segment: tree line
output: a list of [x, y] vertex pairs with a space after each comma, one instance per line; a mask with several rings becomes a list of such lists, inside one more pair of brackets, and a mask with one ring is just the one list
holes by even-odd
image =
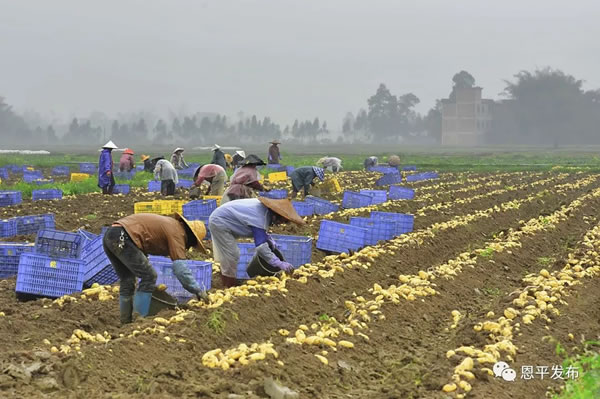
[[[283, 127], [267, 116], [263, 117], [238, 115], [238, 120], [234, 121], [221, 114], [198, 114], [174, 116], [168, 120], [143, 115], [138, 118], [123, 117], [98, 123], [98, 118], [75, 118], [58, 133], [54, 125], [32, 127], [0, 97], [0, 132], [5, 143], [21, 143], [26, 142], [84, 144], [110, 139], [129, 142], [145, 142], [168, 145], [178, 142], [196, 145], [263, 141], [280, 138], [301, 143], [331, 141], [330, 130], [326, 121], [321, 122], [318, 117], [312, 120], [296, 121]], [[494, 102], [492, 112], [492, 128], [488, 130], [486, 140], [488, 144], [525, 144], [529, 145], [600, 144], [600, 90], [583, 90], [583, 81], [556, 69], [545, 68], [532, 71], [521, 71], [505, 82], [506, 86], [499, 101]], [[425, 115], [416, 111], [415, 107], [421, 100], [413, 93], [396, 95], [382, 82], [375, 92], [355, 114], [349, 112], [343, 119], [337, 141], [349, 143], [364, 142], [395, 142], [420, 138], [433, 142], [440, 141], [442, 129], [442, 102], [440, 98]], [[447, 99], [454, 102], [456, 89], [475, 86], [475, 79], [468, 71], [460, 71], [453, 76], [451, 90]]]

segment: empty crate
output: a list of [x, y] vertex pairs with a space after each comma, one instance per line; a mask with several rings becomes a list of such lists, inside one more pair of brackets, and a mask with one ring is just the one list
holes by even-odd
[[[195, 297], [195, 295], [187, 291], [181, 284], [173, 272], [173, 265], [169, 258], [167, 262], [161, 262], [154, 268], [160, 268], [157, 272], [157, 278], [156, 285], [165, 284], [167, 288], [166, 291], [180, 302], [185, 302]], [[186, 263], [196, 281], [201, 288], [206, 291], [211, 288], [212, 276], [212, 262], [187, 260]]]
[[383, 203], [387, 201], [387, 192], [384, 190], [360, 190], [360, 194], [369, 195], [372, 199], [371, 204], [379, 204]]
[[413, 189], [408, 188], [399, 186], [396, 186], [392, 185], [389, 189], [389, 197], [391, 200], [406, 199], [413, 199], [415, 194]]
[[9, 278], [17, 275], [20, 257], [22, 253], [28, 252], [32, 252], [34, 248], [34, 243], [22, 243], [0, 242], [0, 279]]
[[0, 206], [7, 206], [20, 204], [22, 201], [22, 193], [19, 191], [0, 191]]
[[82, 248], [83, 240], [80, 234], [55, 230], [46, 229], [38, 232], [35, 245], [36, 253], [43, 254], [53, 257], [64, 258], [79, 258]]
[[51, 297], [59, 297], [81, 291], [83, 287], [84, 269], [84, 262], [77, 259], [53, 258], [43, 254], [26, 252], [21, 255], [18, 269], [16, 285], [16, 292]]
[[97, 171], [97, 165], [93, 163], [79, 163], [79, 169], [80, 173], [91, 174], [95, 174]]
[[41, 171], [25, 171], [23, 175], [23, 180], [28, 183], [31, 183], [37, 180], [43, 179], [43, 175]]
[[302, 236], [272, 235], [272, 237], [284, 257], [285, 261], [292, 264], [295, 268], [311, 262], [312, 252], [312, 245], [313, 239], [310, 237]]
[[130, 192], [130, 185], [128, 184], [117, 184], [114, 186], [113, 193], [116, 194], [129, 194]]
[[376, 185], [379, 186], [395, 184], [401, 183], [402, 182], [402, 178], [401, 174], [397, 173], [389, 173], [385, 174], [380, 178], [376, 181]]
[[321, 198], [310, 196], [305, 197], [305, 201], [313, 204], [314, 208], [314, 213], [318, 215], [323, 215], [338, 211], [339, 209], [339, 205], [330, 202]]
[[34, 234], [43, 229], [55, 229], [55, 221], [54, 214], [44, 214], [42, 215], [35, 215], [16, 217], [12, 219], [15, 219], [16, 225], [17, 235], [21, 235]]
[[312, 216], [314, 213], [314, 203], [296, 201], [292, 201], [292, 204], [294, 208], [298, 214], [299, 215], [303, 217], [308, 216]]
[[283, 199], [287, 198], [288, 193], [286, 189], [282, 189], [280, 190], [273, 190], [265, 192], [259, 192], [259, 195], [267, 198], [276, 199]]
[[41, 190], [33, 190], [32, 193], [32, 200], [36, 201], [39, 200], [49, 200], [62, 199], [63, 194], [62, 190], [58, 189], [43, 189]]
[[316, 246], [318, 249], [340, 253], [344, 252], [355, 251], [365, 246], [365, 242], [367, 230], [360, 227], [326, 220], [322, 220], [320, 226], [319, 235]]
[[371, 214], [371, 218], [392, 221], [396, 223], [396, 235], [412, 232], [414, 224], [414, 215], [390, 212], [372, 211]]
[[377, 172], [386, 174], [391, 173], [399, 173], [399, 171], [397, 168], [388, 166], [374, 166], [368, 169], [372, 172]]
[[160, 181], [156, 181], [152, 180], [148, 182], [148, 191], [151, 192], [157, 192], [161, 191], [161, 183]]
[[51, 175], [56, 176], [67, 176], [70, 174], [70, 170], [68, 166], [57, 166], [52, 169]]
[[342, 207], [347, 209], [350, 208], [358, 208], [367, 206], [371, 205], [372, 201], [371, 196], [355, 192], [349, 191], [345, 191], [343, 196]]
[[202, 200], [197, 200], [191, 201], [183, 205], [182, 209], [184, 217], [195, 220], [194, 218], [200, 216], [208, 217], [217, 207], [217, 200]]
[[118, 277], [110, 261], [104, 252], [103, 243], [103, 236], [98, 236], [86, 246], [82, 259], [85, 265], [84, 282], [85, 286], [91, 286], [94, 282], [103, 285], [112, 284], [118, 281]]
[[0, 237], [6, 238], [7, 237], [12, 237], [16, 235], [17, 234], [16, 225], [16, 221], [14, 218], [10, 218], [12, 219], [0, 220]]
[[379, 241], [384, 240], [388, 240], [394, 237], [396, 234], [397, 227], [396, 222], [372, 218], [358, 217], [350, 217], [350, 225], [360, 227], [367, 229], [365, 240], [365, 245], [375, 245]]

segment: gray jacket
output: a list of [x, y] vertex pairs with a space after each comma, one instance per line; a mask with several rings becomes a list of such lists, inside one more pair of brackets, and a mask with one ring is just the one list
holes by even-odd
[[178, 182], [178, 175], [177, 171], [172, 164], [168, 161], [163, 159], [158, 161], [154, 170], [155, 180], [172, 180], [176, 185]]

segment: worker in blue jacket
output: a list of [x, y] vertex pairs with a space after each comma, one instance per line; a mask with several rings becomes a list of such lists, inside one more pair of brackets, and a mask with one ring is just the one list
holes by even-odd
[[102, 190], [102, 194], [113, 194], [113, 190], [115, 185], [115, 180], [113, 174], [113, 167], [112, 150], [118, 148], [111, 140], [102, 147], [102, 149], [99, 160], [98, 179], [98, 185]]

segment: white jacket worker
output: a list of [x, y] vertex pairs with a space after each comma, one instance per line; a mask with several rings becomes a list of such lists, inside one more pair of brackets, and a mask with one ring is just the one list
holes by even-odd
[[336, 173], [342, 170], [342, 160], [338, 158], [334, 157], [323, 157], [317, 161], [317, 165], [321, 166], [328, 171]]

